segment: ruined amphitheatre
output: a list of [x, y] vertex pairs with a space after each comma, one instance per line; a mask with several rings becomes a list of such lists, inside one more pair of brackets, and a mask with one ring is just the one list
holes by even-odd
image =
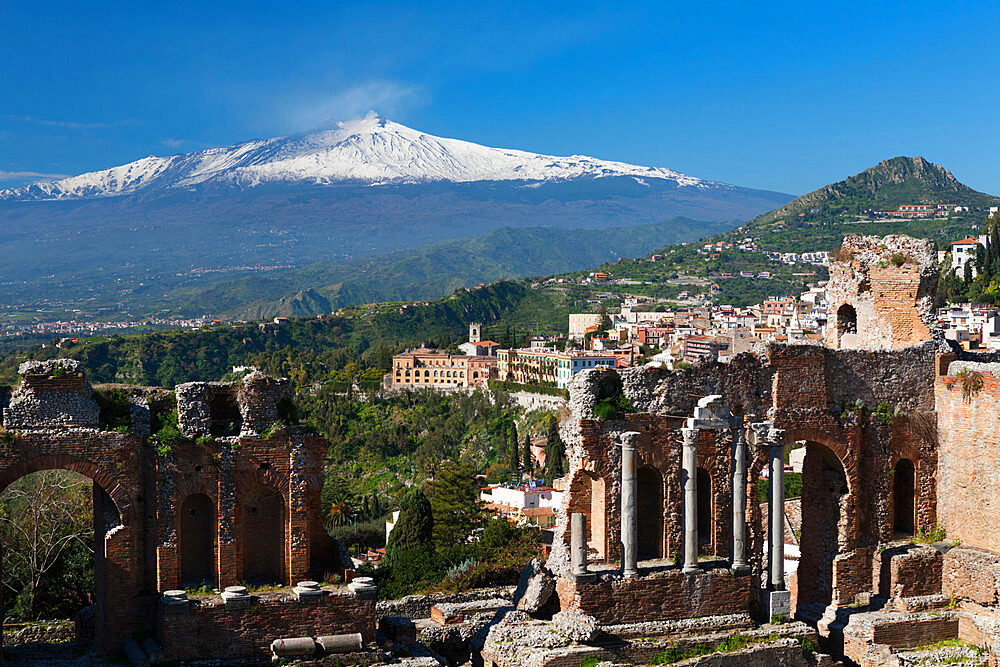
[[[439, 664], [439, 657], [493, 667], [646, 664], [667, 654], [702, 665], [915, 665], [905, 649], [959, 639], [974, 647], [980, 665], [1000, 661], [1000, 448], [1000, 356], [958, 349], [935, 328], [933, 309], [938, 272], [934, 243], [902, 236], [848, 237], [830, 272], [828, 334], [822, 345], [769, 345], [722, 363], [676, 371], [654, 368], [585, 371], [574, 378], [561, 430], [571, 465], [550, 557], [526, 570], [517, 589], [455, 598], [376, 602], [376, 587], [367, 577], [342, 585], [320, 584], [328, 573], [350, 570], [350, 560], [324, 531], [319, 505], [326, 443], [303, 427], [276, 427], [288, 384], [255, 372], [237, 382], [180, 384], [175, 391], [125, 386], [133, 425], [129, 433], [103, 432], [92, 388], [72, 360], [25, 363], [19, 383], [4, 400], [0, 488], [34, 471], [68, 468], [94, 480], [96, 591], [92, 615], [78, 619], [75, 631], [98, 651], [174, 661], [205, 659], [267, 661], [274, 655], [329, 664]], [[168, 453], [153, 451], [148, 440], [151, 413], [175, 399], [185, 443]], [[800, 519], [789, 523], [781, 490], [786, 451], [795, 444], [805, 449]], [[594, 405], [622, 393], [637, 411], [596, 419]], [[251, 593], [236, 583], [265, 574], [288, 587], [272, 595]], [[194, 599], [181, 590], [183, 580], [206, 577], [222, 592]], [[766, 504], [757, 502], [757, 481], [765, 469], [773, 484]], [[799, 552], [794, 574], [785, 571], [787, 545]]]

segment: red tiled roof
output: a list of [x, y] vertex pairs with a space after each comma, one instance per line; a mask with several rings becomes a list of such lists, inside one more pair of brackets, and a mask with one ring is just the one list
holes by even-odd
[[971, 238], [967, 238], [965, 239], [953, 242], [952, 245], [959, 244], [977, 244], [979, 240]]

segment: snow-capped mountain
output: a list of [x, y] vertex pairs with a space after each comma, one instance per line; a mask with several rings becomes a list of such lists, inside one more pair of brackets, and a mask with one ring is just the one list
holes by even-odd
[[509, 149], [492, 148], [465, 141], [432, 136], [372, 114], [366, 118], [339, 123], [334, 128], [272, 139], [251, 141], [232, 146], [167, 157], [147, 157], [128, 164], [58, 180], [0, 191], [0, 200], [49, 200], [108, 197], [154, 191], [186, 189], [209, 184], [223, 184], [243, 189], [270, 183], [284, 183], [325, 185], [348, 182], [370, 184], [499, 181], [553, 182], [581, 178], [632, 177], [638, 179], [663, 179], [684, 188], [722, 186], [664, 168], [638, 166], [579, 155], [560, 157]]

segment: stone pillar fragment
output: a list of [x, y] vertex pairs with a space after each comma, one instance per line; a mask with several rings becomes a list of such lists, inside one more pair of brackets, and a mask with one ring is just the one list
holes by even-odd
[[621, 434], [622, 455], [621, 506], [622, 571], [625, 578], [634, 578], [638, 576], [637, 559], [638, 546], [637, 521], [637, 458], [635, 441], [640, 433], [631, 431]]
[[738, 424], [733, 430], [733, 523], [732, 527], [733, 535], [732, 571], [736, 575], [748, 574], [751, 570], [746, 560], [746, 444], [742, 424]]
[[582, 513], [572, 513], [571, 518], [571, 559], [573, 579], [578, 582], [591, 580], [595, 576], [587, 571], [587, 546], [586, 523], [586, 515]]
[[682, 428], [682, 464], [683, 474], [684, 508], [683, 534], [684, 558], [683, 573], [695, 573], [700, 571], [698, 567], [698, 502], [697, 479], [697, 451], [698, 429], [694, 428]]
[[776, 591], [781, 591], [785, 589], [784, 576], [784, 447], [783, 438], [779, 441], [771, 438], [769, 444], [770, 467], [769, 530], [770, 545], [769, 550], [769, 589]]

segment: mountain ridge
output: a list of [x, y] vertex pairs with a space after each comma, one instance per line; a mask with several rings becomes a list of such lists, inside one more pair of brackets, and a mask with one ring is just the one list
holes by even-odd
[[433, 136], [375, 115], [339, 123], [336, 127], [282, 137], [253, 140], [232, 145], [165, 157], [150, 156], [122, 165], [52, 181], [40, 182], [17, 188], [0, 190], [0, 200], [37, 201], [118, 196], [153, 191], [194, 188], [214, 183], [242, 189], [278, 182], [320, 185], [357, 182], [364, 184], [497, 181], [549, 181], [616, 176], [670, 180], [680, 187], [719, 187], [727, 184], [705, 181], [664, 167], [645, 167], [580, 155], [562, 156], [544, 155], [521, 150], [488, 147], [468, 141]]
[[890, 210], [907, 203], [941, 204], [946, 203], [982, 206], [987, 202], [1000, 202], [1000, 198], [976, 191], [957, 180], [949, 170], [922, 157], [897, 156], [883, 160], [874, 166], [840, 181], [823, 186], [800, 196], [788, 203], [753, 219], [750, 226], [770, 223], [787, 216], [797, 216], [801, 213], [826, 215], [841, 213], [856, 215], [862, 213], [865, 207], [879, 206]]

